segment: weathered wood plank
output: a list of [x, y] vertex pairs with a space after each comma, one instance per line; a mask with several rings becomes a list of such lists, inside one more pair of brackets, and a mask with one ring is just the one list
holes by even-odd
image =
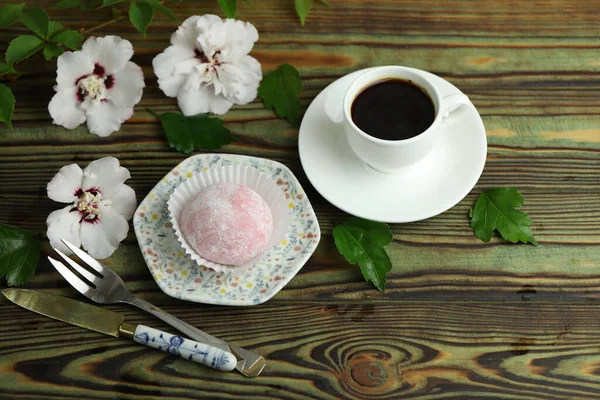
[[[540, 0], [524, 3], [517, 0], [504, 0], [500, 3], [489, 0], [485, 0], [475, 3], [458, 0], [448, 0], [441, 2], [434, 0], [424, 0], [417, 3], [407, 0], [397, 0], [393, 2], [380, 1], [368, 3], [363, 0], [330, 0], [331, 8], [316, 4], [308, 20], [306, 29], [301, 28], [292, 4], [275, 0], [264, 0], [259, 6], [239, 5], [238, 18], [249, 20], [262, 27], [261, 31], [279, 34], [283, 32], [306, 34], [307, 30], [314, 33], [349, 35], [353, 33], [371, 34], [375, 32], [393, 35], [420, 34], [437, 34], [444, 37], [455, 36], [468, 38], [473, 36], [494, 37], [508, 37], [551, 38], [567, 36], [589, 38], [597, 38], [594, 34], [598, 29], [595, 17], [596, 6], [594, 2]], [[178, 16], [198, 15], [208, 12], [222, 14], [214, 1], [184, 2], [174, 8]], [[105, 22], [110, 13], [110, 9], [86, 13], [86, 27]], [[55, 10], [50, 14], [69, 20], [75, 24], [80, 24], [80, 13], [75, 10]], [[127, 21], [121, 21], [110, 30], [122, 32], [135, 32]], [[174, 25], [170, 20], [161, 15], [157, 15], [158, 25]], [[56, 2], [52, 0], [37, 0], [30, 2], [48, 7]], [[151, 25], [149, 33], [153, 32]]]
[[[316, 253], [295, 278], [269, 302], [292, 304], [299, 301], [356, 300], [366, 299], [382, 302], [405, 300], [425, 301], [442, 299], [450, 301], [479, 300], [497, 300], [576, 301], [596, 304], [600, 299], [600, 259], [596, 245], [546, 245], [542, 252], [532, 246], [508, 245], [478, 245], [412, 243], [402, 237], [412, 238], [414, 234], [397, 234], [394, 244], [389, 249], [394, 264], [387, 281], [387, 290], [383, 293], [377, 292], [370, 283], [364, 281], [358, 267], [349, 265], [334, 249], [333, 241], [329, 236], [324, 237]], [[113, 256], [105, 261], [106, 265], [122, 276], [130, 290], [155, 302], [165, 304], [180, 303], [162, 293], [150, 275], [134, 238], [130, 235]], [[44, 257], [52, 254], [50, 247], [46, 245], [35, 276], [26, 287], [37, 289], [49, 289], [59, 295], [73, 295], [73, 289], [53, 268]]]
[[[305, 107], [329, 83], [349, 72], [372, 65], [401, 64], [429, 70], [447, 79], [470, 96], [482, 116], [488, 133], [489, 148], [487, 165], [475, 190], [453, 209], [426, 221], [392, 226], [394, 241], [389, 248], [394, 265], [385, 294], [378, 292], [336, 252], [329, 232], [347, 216], [323, 200], [307, 182], [297, 155], [297, 130], [262, 107], [259, 101], [232, 109], [223, 119], [239, 140], [222, 151], [272, 158], [289, 166], [301, 181], [313, 203], [324, 234], [317, 252], [289, 285], [267, 304], [248, 308], [215, 307], [182, 302], [165, 296], [151, 279], [132, 232], [106, 264], [120, 274], [135, 293], [211, 333], [264, 354], [270, 361], [264, 376], [250, 381], [234, 374], [222, 374], [131, 344], [72, 327], [20, 310], [1, 297], [0, 390], [1, 399], [86, 398], [94, 399], [217, 398], [271, 399], [400, 398], [444, 399], [448, 398], [583, 399], [600, 398], [597, 304], [600, 294], [600, 85], [597, 79], [600, 66], [596, 2], [572, 0], [501, 1], [413, 0], [384, 1], [330, 0], [332, 9], [316, 3], [305, 27], [300, 27], [291, 1], [257, 0], [252, 7], [240, 1], [238, 17], [253, 22], [261, 34], [253, 52], [267, 71], [285, 61], [297, 66], [306, 84], [300, 99]], [[76, 161], [82, 166], [102, 156], [116, 155], [132, 174], [130, 182], [140, 201], [156, 182], [185, 156], [170, 149], [156, 121], [144, 109], [149, 106], [160, 113], [177, 109], [175, 100], [166, 98], [158, 89], [151, 65], [152, 58], [165, 47], [177, 24], [158, 14], [145, 39], [125, 20], [97, 31], [96, 35], [118, 34], [134, 42], [134, 61], [143, 66], [147, 87], [132, 119], [108, 139], [89, 135], [85, 126], [71, 131], [52, 125], [47, 110], [55, 77], [55, 65], [38, 57], [21, 66], [25, 74], [13, 87], [18, 102], [13, 131], [0, 127], [0, 221], [44, 233], [46, 215], [60, 206], [46, 198], [45, 185], [61, 166]], [[494, 238], [488, 245], [474, 238], [468, 224], [468, 211], [482, 189], [505, 185], [522, 190], [540, 246], [511, 245]], [[52, 252], [46, 242], [37, 274], [27, 286], [81, 299], [44, 259]], [[180, 19], [208, 12], [220, 13], [216, 0], [186, 1], [174, 8]], [[70, 28], [81, 27], [79, 10], [50, 10], [51, 16]], [[155, 319], [128, 308], [109, 306], [136, 322], [167, 328]], [[110, 9], [85, 13], [85, 30], [108, 19]], [[25, 28], [17, 26], [0, 30], [0, 51]], [[57, 0], [34, 0], [27, 5], [51, 6]]]
[[[180, 304], [167, 310], [213, 334], [263, 354], [270, 361], [264, 373], [251, 381], [235, 373], [220, 373], [122, 340], [110, 338], [26, 312], [12, 305], [0, 306], [5, 322], [0, 327], [4, 345], [0, 346], [1, 393], [12, 398], [35, 396], [85, 397], [92, 399], [210, 398], [281, 399], [387, 398], [391, 399], [410, 398], [436, 399], [447, 398], [592, 399], [600, 396], [599, 359], [600, 329], [596, 305], [527, 302], [513, 303], [481, 303], [397, 302], [392, 305], [364, 300], [360, 302], [329, 301], [320, 303], [274, 304], [241, 309]], [[167, 328], [157, 320], [126, 307], [109, 307], [126, 314], [129, 321]]]

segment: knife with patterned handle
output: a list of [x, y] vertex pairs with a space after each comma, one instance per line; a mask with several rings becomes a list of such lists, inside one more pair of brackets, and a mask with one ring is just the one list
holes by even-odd
[[124, 315], [115, 312], [70, 299], [35, 290], [10, 288], [2, 291], [3, 295], [12, 302], [24, 308], [42, 315], [87, 329], [111, 336], [131, 339], [138, 343], [178, 356], [187, 360], [195, 362], [223, 371], [231, 371], [236, 367], [237, 359], [233, 354], [217, 347], [195, 341], [142, 325], [135, 325], [124, 322]]

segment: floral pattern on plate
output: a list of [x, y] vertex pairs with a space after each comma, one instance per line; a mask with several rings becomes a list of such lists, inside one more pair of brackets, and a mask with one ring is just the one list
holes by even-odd
[[[261, 304], [275, 295], [295, 276], [316, 249], [320, 239], [320, 228], [312, 207], [297, 179], [285, 165], [271, 160], [247, 156], [223, 154], [200, 154], [186, 159], [165, 176], [151, 191], [140, 204], [134, 215], [134, 228], [142, 253], [155, 281], [166, 294], [179, 299], [202, 303], [243, 306]], [[289, 201], [290, 221], [286, 237], [275, 247], [270, 249], [260, 261], [239, 271], [224, 273], [215, 271], [204, 266], [198, 266], [181, 247], [170, 220], [167, 202], [171, 194], [180, 183], [200, 171], [227, 165], [243, 165], [255, 168], [267, 174], [275, 181]]]

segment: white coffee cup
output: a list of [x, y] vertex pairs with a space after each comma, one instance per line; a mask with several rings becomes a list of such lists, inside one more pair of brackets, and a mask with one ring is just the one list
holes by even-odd
[[[462, 106], [472, 104], [467, 96], [459, 92], [442, 97], [438, 90], [427, 75], [417, 70], [400, 66], [382, 66], [370, 69], [356, 78], [350, 85], [346, 91], [343, 100], [343, 116], [339, 118], [332, 118], [335, 122], [343, 124], [344, 131], [351, 148], [361, 160], [374, 169], [386, 173], [390, 173], [405, 169], [412, 166], [425, 158], [433, 148], [437, 140], [445, 131], [444, 127], [448, 116]], [[414, 137], [402, 140], [383, 140], [369, 135], [356, 126], [352, 119], [351, 112], [352, 103], [361, 92], [370, 86], [390, 79], [400, 79], [408, 81], [419, 87], [429, 96], [435, 108], [435, 119], [428, 129]]]

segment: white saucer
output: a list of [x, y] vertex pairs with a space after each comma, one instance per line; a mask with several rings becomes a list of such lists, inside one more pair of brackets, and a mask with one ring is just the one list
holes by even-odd
[[[303, 168], [310, 182], [323, 197], [338, 208], [352, 215], [372, 220], [393, 223], [404, 223], [427, 219], [448, 210], [462, 200], [476, 184], [484, 168], [487, 150], [486, 132], [480, 116], [474, 106], [463, 106], [447, 119], [447, 133], [440, 137], [430, 155], [409, 170], [392, 174], [381, 173], [370, 168], [357, 157], [348, 145], [341, 126], [332, 122], [325, 111], [325, 103], [328, 98], [328, 111], [338, 103], [341, 111], [343, 95], [349, 85], [364, 69], [342, 77], [323, 90], [310, 105], [302, 121], [299, 134], [299, 153]], [[438, 87], [442, 96], [460, 91], [449, 82], [428, 72], [414, 70], [430, 77]]]

